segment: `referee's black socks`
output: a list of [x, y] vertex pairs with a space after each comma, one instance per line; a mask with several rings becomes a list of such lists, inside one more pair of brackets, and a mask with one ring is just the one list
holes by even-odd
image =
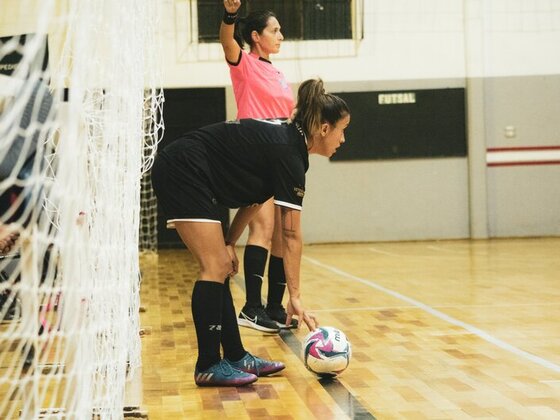
[[262, 283], [266, 262], [268, 255], [268, 249], [254, 245], [246, 245], [244, 253], [244, 268], [246, 292], [246, 303], [252, 306], [257, 306], [261, 305], [261, 299]]
[[277, 257], [271, 254], [268, 269], [268, 275], [269, 285], [267, 301], [267, 305], [278, 305], [282, 303], [282, 301], [286, 286], [286, 281], [283, 263], [283, 258]]
[[195, 326], [198, 344], [198, 356], [196, 367], [198, 371], [204, 371], [221, 360], [220, 349], [222, 323], [223, 299], [223, 293], [224, 285], [217, 282], [202, 280], [197, 280], [194, 285], [191, 303], [193, 319]]

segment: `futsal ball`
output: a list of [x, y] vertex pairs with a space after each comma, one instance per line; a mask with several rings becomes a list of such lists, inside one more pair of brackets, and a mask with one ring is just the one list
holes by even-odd
[[348, 367], [351, 356], [351, 345], [344, 333], [338, 329], [333, 327], [326, 326], [320, 327], [309, 333], [304, 340], [302, 350], [302, 358], [307, 369], [316, 374], [323, 377], [333, 377], [341, 373]]

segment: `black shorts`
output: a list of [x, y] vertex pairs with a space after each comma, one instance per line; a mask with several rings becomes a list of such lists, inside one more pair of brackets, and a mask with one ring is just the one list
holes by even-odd
[[221, 223], [220, 207], [209, 185], [207, 160], [205, 155], [206, 151], [203, 145], [198, 142], [187, 139], [180, 139], [176, 142], [184, 142], [181, 152], [173, 153], [173, 149], [164, 149], [156, 158], [152, 168], [152, 184], [159, 203], [168, 222], [168, 226], [172, 226], [174, 221], [201, 221]]

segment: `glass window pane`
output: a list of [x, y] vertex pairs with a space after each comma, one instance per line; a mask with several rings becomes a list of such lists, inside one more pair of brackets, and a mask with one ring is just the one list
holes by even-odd
[[[252, 10], [272, 10], [277, 16], [282, 28], [281, 30], [286, 40], [345, 39], [352, 39], [351, 12], [352, 0], [294, 0], [290, 1], [278, 0], [244, 0], [239, 12], [240, 16], [244, 16]], [[223, 13], [223, 4], [215, 0], [197, 0], [199, 42], [219, 42], [219, 28]]]
[[248, 11], [257, 10], [269, 10], [275, 13], [281, 25], [281, 31], [286, 40], [295, 40], [303, 38], [303, 5], [301, 0], [288, 1], [278, 0], [248, 0]]
[[314, 0], [303, 0], [304, 4], [304, 9], [303, 38], [308, 40], [329, 39], [352, 39], [351, 13], [351, 0], [324, 0], [320, 1]]

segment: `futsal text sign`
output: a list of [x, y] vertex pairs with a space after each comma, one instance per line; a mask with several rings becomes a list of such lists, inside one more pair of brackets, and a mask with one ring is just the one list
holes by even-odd
[[416, 103], [416, 94], [412, 92], [405, 92], [403, 93], [382, 93], [378, 94], [378, 104], [381, 105], [404, 104]]

